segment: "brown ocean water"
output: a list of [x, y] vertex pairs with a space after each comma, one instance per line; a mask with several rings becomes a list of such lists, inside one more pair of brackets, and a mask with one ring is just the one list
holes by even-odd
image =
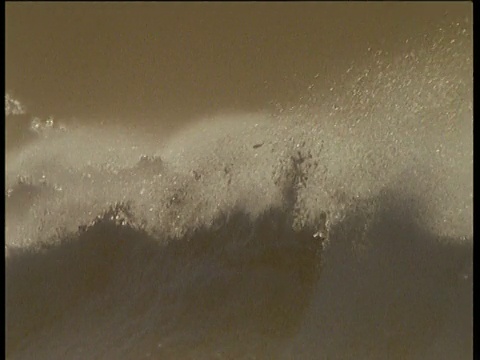
[[[466, 3], [310, 3], [61, 3], [7, 3], [6, 8], [6, 276], [6, 359], [473, 359], [473, 75], [472, 4]], [[23, 111], [11, 112], [20, 103]]]

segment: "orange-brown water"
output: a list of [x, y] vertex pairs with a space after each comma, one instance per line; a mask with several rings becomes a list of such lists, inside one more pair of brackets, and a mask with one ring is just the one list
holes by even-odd
[[472, 303], [473, 89], [472, 5], [468, 3], [188, 3], [106, 3], [88, 4], [10, 3], [6, 7], [6, 91], [24, 106], [24, 114], [8, 114], [6, 121], [6, 351], [8, 359], [472, 359]]

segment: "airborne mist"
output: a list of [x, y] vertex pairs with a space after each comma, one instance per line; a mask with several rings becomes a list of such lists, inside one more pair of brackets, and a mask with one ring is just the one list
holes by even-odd
[[[7, 116], [7, 135], [11, 140], [6, 167], [6, 342], [8, 359], [96, 358], [117, 359], [159, 358], [164, 359], [258, 358], [319, 359], [467, 359], [472, 358], [473, 178], [473, 90], [471, 22], [454, 19], [433, 27], [394, 46], [376, 44], [356, 50], [358, 57], [330, 76], [313, 76], [309, 86], [296, 91], [296, 101], [274, 101], [274, 108], [239, 110], [198, 107], [194, 119], [172, 128], [167, 115], [159, 113], [157, 122], [115, 120], [114, 110], [104, 121], [48, 118], [41, 109], [35, 120], [35, 102]], [[74, 110], [75, 106], [66, 100], [59, 114]], [[51, 94], [41, 99], [49, 105]]]

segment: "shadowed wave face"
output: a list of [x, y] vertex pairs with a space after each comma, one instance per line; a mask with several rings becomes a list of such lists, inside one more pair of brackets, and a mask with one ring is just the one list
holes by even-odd
[[232, 113], [207, 116], [167, 134], [160, 125], [139, 126], [73, 121], [62, 127], [49, 121], [33, 122], [29, 114], [8, 114], [7, 134], [12, 140], [7, 150], [6, 185], [6, 357], [12, 359], [471, 359], [473, 342], [473, 221], [472, 42], [470, 25], [467, 21], [450, 23], [423, 37], [414, 39], [392, 53], [367, 50], [363, 61], [339, 75], [325, 93], [312, 91], [294, 106], [275, 111]]

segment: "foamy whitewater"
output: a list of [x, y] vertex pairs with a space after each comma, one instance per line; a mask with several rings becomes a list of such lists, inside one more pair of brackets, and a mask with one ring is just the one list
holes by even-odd
[[[6, 183], [6, 355], [10, 359], [472, 359], [473, 170], [473, 98], [472, 37], [462, 24], [453, 24], [432, 35], [416, 39], [393, 55], [372, 49], [366, 50], [364, 63], [354, 65], [325, 92], [307, 92], [297, 106], [264, 113], [220, 114], [197, 121], [167, 136], [160, 127], [156, 131], [118, 126], [73, 124], [63, 128], [48, 122], [24, 130], [26, 140], [7, 154]], [[10, 114], [6, 121], [14, 121], [18, 114]]]

